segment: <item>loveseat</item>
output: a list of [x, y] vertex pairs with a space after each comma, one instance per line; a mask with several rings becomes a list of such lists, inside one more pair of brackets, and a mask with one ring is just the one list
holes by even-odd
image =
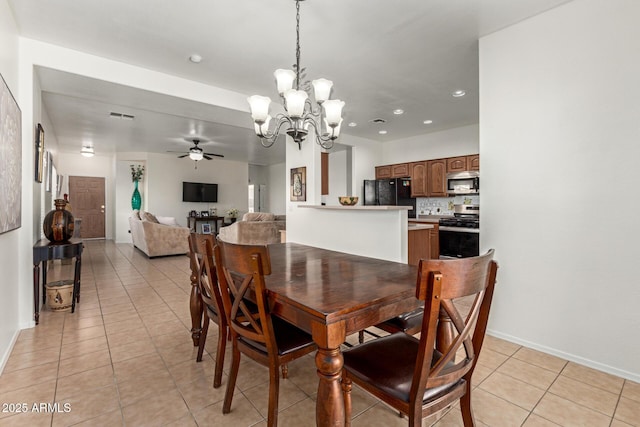
[[241, 221], [237, 221], [230, 225], [221, 228], [219, 232], [219, 237], [223, 240], [227, 242], [243, 244], [264, 244], [279, 243], [281, 240], [280, 231], [286, 229], [286, 216], [275, 215], [271, 213], [246, 213], [243, 217]]
[[190, 233], [190, 228], [179, 226], [173, 217], [157, 217], [146, 212], [141, 213], [135, 210], [129, 218], [130, 229], [134, 246], [150, 257], [185, 254], [189, 252], [188, 238]]

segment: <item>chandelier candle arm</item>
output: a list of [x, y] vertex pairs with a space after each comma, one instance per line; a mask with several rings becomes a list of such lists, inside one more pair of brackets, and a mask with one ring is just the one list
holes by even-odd
[[[306, 83], [300, 81], [302, 69], [300, 63], [300, 4], [300, 0], [295, 0], [296, 6], [296, 62], [293, 70], [277, 69], [274, 73], [277, 89], [284, 105], [285, 114], [277, 114], [275, 122], [275, 127], [273, 131], [268, 131], [271, 120], [269, 113], [271, 98], [255, 95], [248, 98], [256, 135], [260, 137], [263, 146], [270, 147], [274, 144], [280, 133], [282, 127], [286, 123], [289, 127], [284, 131], [301, 147], [301, 142], [307, 137], [310, 126], [314, 129], [317, 143], [325, 149], [330, 149], [339, 135], [342, 121], [342, 111], [345, 104], [342, 100], [329, 100], [333, 85], [332, 81], [322, 78], [312, 81], [315, 104], [311, 101], [308, 91], [300, 89], [302, 83], [302, 87], [307, 88]], [[326, 127], [326, 132], [322, 132], [322, 124], [323, 120]]]

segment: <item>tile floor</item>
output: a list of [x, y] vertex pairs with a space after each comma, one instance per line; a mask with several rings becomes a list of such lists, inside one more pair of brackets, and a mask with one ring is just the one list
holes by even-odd
[[[183, 426], [266, 426], [267, 372], [265, 368], [245, 359], [242, 363], [231, 413], [223, 416], [221, 411], [226, 375], [221, 388], [213, 389], [212, 384], [217, 327], [210, 327], [206, 354], [202, 363], [195, 363], [196, 350], [190, 338], [189, 293], [189, 265], [187, 257], [172, 257], [150, 260], [129, 245], [118, 245], [108, 241], [87, 241], [83, 260], [81, 301], [74, 314], [44, 311], [39, 326], [21, 332], [0, 379], [0, 426], [135, 426], [158, 425]], [[640, 385], [567, 361], [489, 336], [475, 373], [473, 400], [477, 424], [481, 426], [640, 426]], [[279, 426], [315, 426], [315, 396], [317, 384], [313, 357], [309, 356], [290, 364], [290, 379], [281, 382]], [[353, 398], [353, 426], [407, 426], [406, 419], [400, 419], [392, 409], [356, 389]], [[459, 409], [455, 407], [423, 423], [441, 427], [462, 425]], [[54, 264], [50, 278], [70, 276], [70, 266]], [[27, 404], [28, 412], [18, 414], [16, 404]], [[39, 411], [34, 410], [33, 403], [50, 403]]]

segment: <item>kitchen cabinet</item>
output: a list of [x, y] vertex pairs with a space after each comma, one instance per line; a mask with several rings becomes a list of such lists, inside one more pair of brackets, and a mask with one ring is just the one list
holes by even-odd
[[446, 163], [445, 159], [438, 159], [436, 160], [430, 160], [426, 162], [427, 170], [426, 182], [427, 188], [427, 197], [447, 197], [446, 184], [447, 163]]
[[375, 168], [376, 175], [376, 179], [399, 178], [410, 177], [409, 163], [402, 163], [400, 164], [396, 164], [383, 166], [379, 166]]
[[386, 165], [388, 166], [379, 166], [375, 167], [375, 175], [376, 179], [384, 179], [391, 178], [391, 165]]
[[446, 158], [447, 165], [446, 168], [447, 169], [447, 173], [467, 171], [467, 156], [460, 156], [458, 157]]
[[426, 160], [421, 162], [414, 162], [409, 164], [410, 173], [411, 181], [411, 197], [427, 197], [427, 164]]
[[408, 264], [418, 266], [420, 259], [439, 259], [439, 253], [438, 224], [432, 224], [435, 228], [427, 229], [420, 229], [422, 228], [413, 229], [410, 227], [419, 223], [412, 223], [410, 220], [409, 224], [408, 239]]
[[477, 155], [471, 155], [467, 156], [467, 164], [468, 170], [473, 171], [479, 171], [480, 167], [479, 160], [479, 154], [475, 154]]

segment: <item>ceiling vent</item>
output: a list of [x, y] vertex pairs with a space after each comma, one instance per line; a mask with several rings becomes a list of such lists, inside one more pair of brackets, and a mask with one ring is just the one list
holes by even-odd
[[117, 118], [124, 120], [132, 120], [135, 118], [133, 117], [135, 116], [126, 114], [115, 112], [110, 112], [110, 117]]
[[382, 124], [386, 123], [386, 120], [381, 118], [377, 118], [370, 120], [370, 122], [378, 124]]

